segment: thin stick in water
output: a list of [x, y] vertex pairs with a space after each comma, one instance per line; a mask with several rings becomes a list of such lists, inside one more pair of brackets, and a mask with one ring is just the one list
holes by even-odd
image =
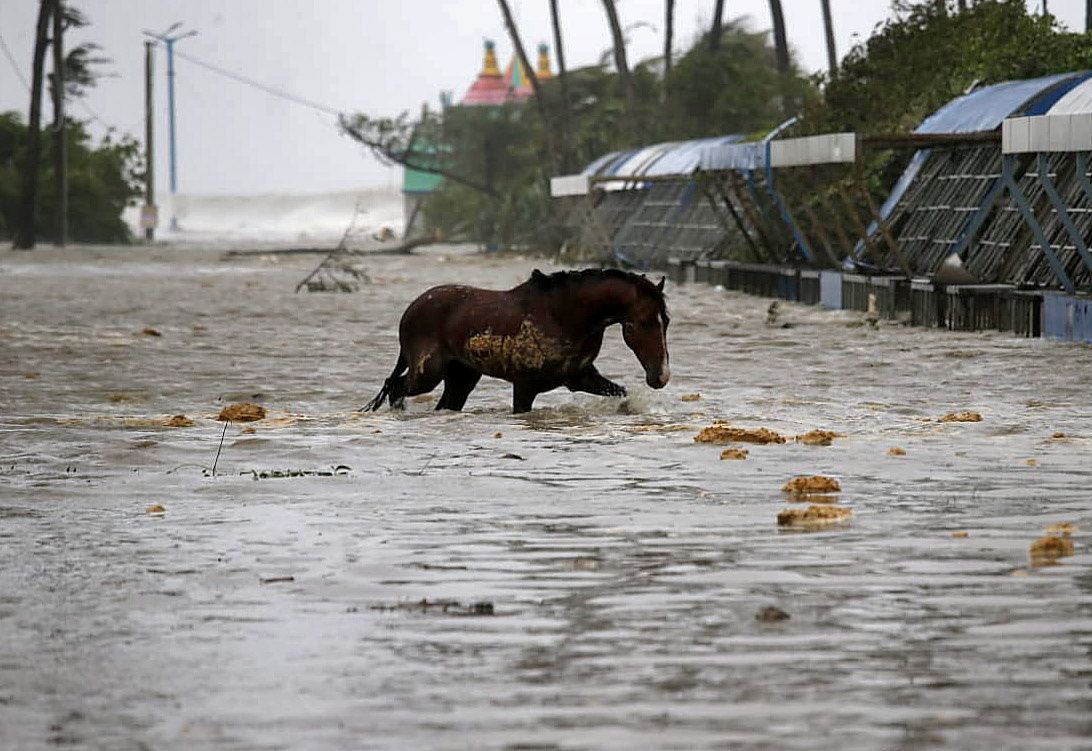
[[218, 449], [214, 462], [211, 473], [214, 478], [216, 475], [216, 469], [218, 461], [222, 448], [227, 429], [230, 424], [230, 420], [225, 422]]

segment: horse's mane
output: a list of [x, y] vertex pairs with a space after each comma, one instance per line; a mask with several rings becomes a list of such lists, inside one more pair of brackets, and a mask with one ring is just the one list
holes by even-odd
[[537, 269], [533, 270], [528, 283], [532, 289], [547, 291], [581, 285], [587, 283], [609, 279], [616, 279], [630, 283], [659, 303], [660, 314], [665, 326], [670, 320], [661, 284], [654, 283], [644, 275], [613, 268], [588, 268], [575, 271], [560, 271], [549, 274], [545, 274]]
[[575, 271], [562, 271], [546, 274], [536, 269], [532, 273], [529, 282], [531, 286], [544, 291], [557, 288], [582, 284], [587, 282], [608, 279], [617, 279], [631, 283], [648, 292], [658, 299], [663, 299], [662, 290], [646, 276], [614, 268], [588, 268]]

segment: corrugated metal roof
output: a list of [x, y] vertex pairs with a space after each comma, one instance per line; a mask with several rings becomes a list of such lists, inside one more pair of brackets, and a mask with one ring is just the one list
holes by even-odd
[[705, 166], [703, 162], [703, 154], [706, 149], [737, 143], [742, 140], [743, 136], [735, 135], [698, 139], [679, 143], [665, 153], [661, 158], [651, 165], [645, 174], [654, 175], [691, 174], [697, 169]]
[[676, 142], [668, 142], [650, 145], [633, 151], [615, 152], [599, 157], [584, 168], [581, 174], [590, 175], [614, 175], [620, 178], [633, 178], [645, 176], [685, 175], [692, 174], [696, 169], [707, 167], [704, 156], [709, 150], [737, 143], [744, 138], [740, 134]]
[[705, 169], [718, 170], [756, 170], [765, 168], [766, 158], [766, 144], [762, 142], [747, 142], [730, 144], [706, 148], [703, 153], [701, 166]]
[[995, 130], [1004, 119], [1015, 114], [1037, 114], [1026, 110], [1034, 107], [1034, 101], [1051, 88], [1069, 79], [1074, 79], [1083, 74], [1070, 72], [1031, 79], [1004, 82], [981, 88], [951, 101], [924, 120], [915, 133], [964, 133]]
[[587, 165], [580, 173], [584, 175], [597, 175], [606, 170], [617, 160], [633, 152], [615, 151], [617, 152], [611, 152], [597, 158]]

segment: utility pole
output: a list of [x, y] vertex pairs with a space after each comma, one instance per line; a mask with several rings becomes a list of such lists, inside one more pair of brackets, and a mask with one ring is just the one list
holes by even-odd
[[59, 247], [65, 247], [68, 233], [68, 191], [65, 101], [65, 79], [64, 68], [65, 64], [63, 38], [63, 3], [59, 0], [53, 6], [53, 86], [54, 108], [54, 160], [56, 203], [56, 233], [55, 244]]
[[154, 241], [155, 231], [158, 221], [157, 208], [155, 204], [154, 159], [154, 99], [153, 92], [154, 70], [154, 51], [155, 41], [145, 41], [145, 159], [146, 163], [145, 178], [145, 203], [141, 217], [141, 223], [145, 230], [145, 239], [150, 243]]
[[175, 214], [175, 199], [177, 191], [176, 134], [175, 126], [174, 53], [174, 44], [182, 39], [197, 35], [197, 30], [191, 30], [184, 33], [171, 35], [175, 31], [182, 26], [182, 22], [176, 22], [163, 32], [156, 33], [145, 30], [145, 34], [161, 41], [166, 45], [167, 55], [168, 101], [169, 173], [169, 181], [171, 197], [171, 213], [170, 226], [172, 231], [178, 230], [177, 218]]

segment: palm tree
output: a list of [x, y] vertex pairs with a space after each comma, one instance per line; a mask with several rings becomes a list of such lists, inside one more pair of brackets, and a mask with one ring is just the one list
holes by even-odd
[[724, 0], [716, 0], [714, 8], [713, 16], [709, 40], [709, 52], [716, 52], [719, 48], [721, 42], [722, 30], [722, 24], [724, 8]]
[[613, 50], [616, 68], [623, 87], [627, 111], [632, 115], [636, 109], [636, 93], [626, 57], [625, 39], [620, 24], [614, 0], [602, 0], [603, 6], [607, 16], [613, 40]]
[[[665, 5], [665, 26], [664, 49], [664, 98], [666, 101], [669, 97], [668, 82], [672, 68], [672, 53], [674, 21], [675, 0], [666, 0]], [[1091, 4], [1092, 0], [1088, 0]]]
[[37, 22], [33, 60], [31, 95], [28, 128], [28, 138], [22, 166], [23, 174], [20, 207], [13, 235], [13, 249], [33, 249], [36, 241], [36, 219], [38, 200], [38, 180], [41, 156], [41, 99], [43, 84], [43, 73], [46, 50], [49, 43], [49, 26], [57, 0], [41, 0]]
[[562, 172], [567, 171], [569, 154], [568, 145], [568, 136], [569, 126], [568, 122], [570, 102], [568, 87], [567, 71], [565, 63], [563, 44], [558, 7], [558, 0], [550, 0], [550, 8], [555, 50], [558, 64], [558, 80], [562, 104], [560, 114], [561, 166]]
[[553, 146], [550, 123], [539, 80], [527, 56], [520, 36], [509, 7], [507, 0], [498, 0], [499, 4], [506, 26], [524, 73], [530, 81], [543, 127], [545, 141], [549, 164], [548, 172], [556, 170], [558, 165], [557, 154]]
[[772, 18], [777, 67], [780, 73], [785, 74], [789, 73], [790, 59], [785, 24], [781, 0], [769, 0]]
[[820, 0], [821, 4], [823, 17], [826, 40], [829, 73], [833, 76], [837, 68], [837, 57], [830, 4], [830, 0]]

